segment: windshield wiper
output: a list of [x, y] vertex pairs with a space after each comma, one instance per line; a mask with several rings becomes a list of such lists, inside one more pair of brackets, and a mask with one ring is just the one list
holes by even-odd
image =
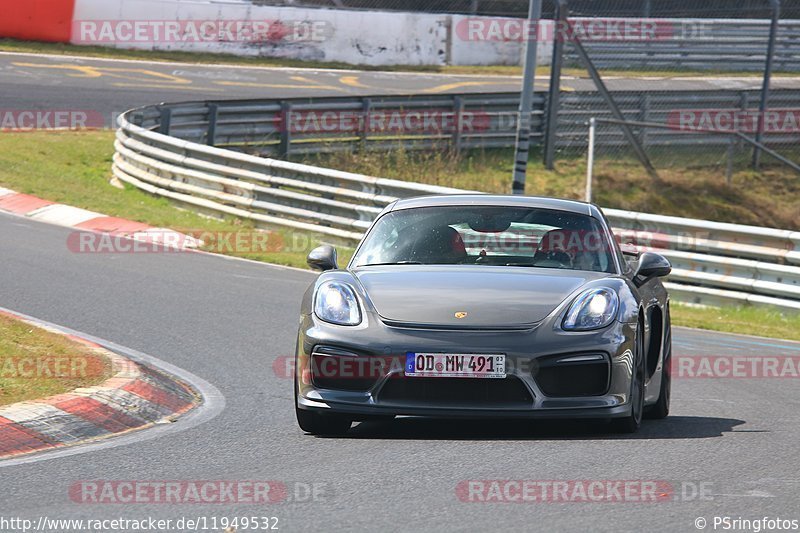
[[372, 266], [376, 266], [399, 265], [420, 265], [424, 263], [417, 261], [399, 261], [395, 262], [390, 262], [372, 263], [368, 264], [358, 265], [359, 267]]

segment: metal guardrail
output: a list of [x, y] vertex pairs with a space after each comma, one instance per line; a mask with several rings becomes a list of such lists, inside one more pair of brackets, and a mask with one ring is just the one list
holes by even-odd
[[[690, 19], [684, 18], [678, 19], [661, 18], [657, 19], [637, 19], [656, 21], [664, 38], [660, 39], [584, 41], [584, 46], [595, 64], [599, 69], [624, 68], [659, 69], [657, 68], [732, 71], [762, 71], [765, 65], [770, 29], [770, 20], [746, 19], [738, 20]], [[778, 71], [795, 72], [800, 71], [800, 56], [796, 52], [797, 43], [800, 38], [800, 20], [781, 20], [778, 27], [773, 67]], [[579, 62], [577, 56], [568, 44], [565, 56], [568, 64]], [[672, 32], [665, 31], [672, 25]], [[584, 19], [574, 18], [576, 22]]]
[[[192, 142], [267, 156], [277, 157], [358, 149], [380, 151], [402, 146], [408, 149], [427, 149], [441, 147], [458, 151], [462, 149], [512, 147], [515, 139], [519, 92], [460, 95], [439, 95], [297, 98], [271, 100], [194, 102], [146, 107], [129, 112], [128, 119], [133, 124]], [[706, 90], [702, 91], [660, 91], [656, 94], [637, 91], [614, 91], [614, 98], [625, 119], [673, 123], [679, 110], [757, 110], [760, 94], [758, 90]], [[560, 97], [556, 143], [558, 147], [583, 147], [587, 146], [586, 125], [592, 116], [600, 119], [612, 117], [600, 93], [580, 91], [563, 93]], [[710, 146], [728, 146], [728, 135], [689, 135], [676, 129], [640, 132], [640, 141], [644, 147], [706, 144]], [[413, 118], [415, 113], [432, 119], [433, 127], [405, 128], [402, 136], [390, 128], [365, 127], [367, 116], [379, 127], [382, 114]], [[531, 145], [539, 145], [543, 142], [545, 93], [536, 93], [533, 103]], [[774, 108], [800, 109], [800, 90], [771, 90], [770, 105]], [[598, 146], [624, 146], [624, 138], [618, 127], [605, 124], [597, 137]], [[765, 145], [777, 145], [796, 142], [796, 134], [770, 132], [765, 135]], [[463, 124], [461, 128], [451, 127], [457, 123]]]
[[154, 132], [130, 123], [126, 114], [120, 115], [113, 166], [114, 175], [123, 181], [147, 191], [202, 210], [252, 219], [256, 224], [278, 225], [311, 231], [349, 242], [357, 241], [381, 208], [397, 198], [426, 194], [448, 194], [457, 190], [364, 176], [306, 165], [270, 159], [199, 144]]
[[[183, 139], [214, 146], [245, 150], [263, 155], [287, 156], [293, 154], [332, 152], [351, 149], [355, 146], [369, 150], [382, 150], [402, 144], [411, 149], [426, 149], [435, 146], [450, 146], [457, 149], [504, 147], [512, 144], [516, 134], [516, 118], [519, 99], [518, 93], [496, 93], [489, 94], [303, 98], [293, 98], [265, 101], [230, 101], [190, 103], [148, 107], [133, 111], [129, 121], [141, 126]], [[414, 113], [422, 113], [422, 119], [432, 119], [430, 125], [417, 128], [403, 128], [405, 133], [400, 137], [393, 125], [380, 121], [383, 115], [414, 119]], [[533, 137], [538, 142], [543, 133], [542, 120], [545, 96], [540, 93], [535, 96], [532, 120], [534, 131]], [[465, 125], [459, 128], [446, 125], [457, 121]]]
[[[259, 122], [263, 115], [247, 121], [247, 110], [260, 106], [267, 113], [274, 113], [274, 105], [255, 102], [226, 104], [227, 111], [221, 114], [219, 104], [182, 104], [175, 106], [153, 106], [130, 111], [120, 116], [112, 172], [119, 179], [152, 194], [158, 195], [205, 213], [236, 216], [252, 220], [258, 226], [281, 226], [314, 232], [332, 240], [351, 244], [358, 240], [378, 212], [394, 199], [428, 194], [446, 194], [470, 191], [378, 178], [257, 156], [200, 143], [212, 139], [236, 139], [236, 147], [243, 148], [239, 141], [251, 138], [249, 133], [235, 133], [238, 127], [262, 128]], [[733, 303], [769, 304], [800, 311], [800, 232], [796, 232], [609, 209], [604, 210], [620, 240], [634, 242], [642, 249], [656, 249], [669, 257], [675, 268], [668, 284], [674, 299], [706, 304]], [[306, 150], [326, 145], [324, 140], [306, 142]], [[228, 121], [230, 108], [240, 117]]]

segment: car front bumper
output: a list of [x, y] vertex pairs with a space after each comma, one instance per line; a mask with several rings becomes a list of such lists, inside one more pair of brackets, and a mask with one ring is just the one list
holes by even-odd
[[[335, 326], [321, 321], [312, 315], [303, 315], [299, 331], [295, 364], [295, 381], [298, 408], [346, 415], [356, 419], [378, 416], [421, 416], [455, 418], [612, 418], [628, 416], [635, 325], [616, 322], [601, 330], [589, 332], [565, 332], [547, 322], [522, 330], [446, 330], [396, 327], [387, 325], [375, 317], [358, 327]], [[383, 364], [357, 376], [361, 381], [354, 387], [348, 376], [339, 382], [325, 381], [319, 374], [319, 357], [356, 358], [381, 358], [385, 361], [403, 361], [407, 352], [440, 353], [506, 354], [506, 379], [474, 378], [431, 378], [405, 377], [403, 364]], [[591, 359], [591, 368], [573, 361]]]

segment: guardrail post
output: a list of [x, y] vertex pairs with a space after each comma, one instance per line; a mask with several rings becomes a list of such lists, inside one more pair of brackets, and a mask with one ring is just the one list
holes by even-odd
[[159, 133], [166, 135], [170, 135], [171, 123], [171, 108], [167, 107], [158, 107], [159, 112], [160, 116], [159, 123]]
[[454, 124], [454, 129], [452, 139], [453, 148], [457, 154], [461, 152], [462, 121], [465, 105], [462, 96], [455, 96], [453, 102]]
[[370, 117], [372, 104], [370, 98], [362, 98], [362, 121], [360, 135], [360, 148], [362, 152], [367, 150], [368, 137], [371, 123]]
[[279, 151], [279, 157], [286, 158], [290, 155], [291, 133], [291, 111], [292, 107], [291, 103], [285, 101], [281, 103], [281, 119], [280, 123], [281, 125]]
[[208, 126], [206, 138], [206, 144], [209, 146], [214, 146], [215, 142], [217, 120], [218, 118], [218, 105], [213, 103], [208, 105]]

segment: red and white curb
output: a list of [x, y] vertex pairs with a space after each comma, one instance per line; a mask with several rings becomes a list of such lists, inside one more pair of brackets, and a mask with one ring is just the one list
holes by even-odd
[[[89, 442], [171, 421], [200, 404], [200, 396], [187, 385], [153, 369], [138, 364], [87, 340], [74, 335], [65, 335], [72, 340], [83, 344], [111, 361], [113, 376], [101, 384], [38, 400], [22, 402], [0, 408], [0, 458], [4, 458]], [[57, 334], [64, 335], [61, 331], [33, 320], [0, 310], [2, 314]]]
[[74, 228], [78, 230], [100, 233], [105, 233], [161, 246], [185, 249], [195, 249], [202, 245], [201, 241], [193, 237], [165, 228], [158, 228], [142, 223], [116, 217], [112, 217], [99, 213], [63, 204], [51, 202], [31, 195], [20, 193], [0, 187], [0, 210], [44, 222]]

